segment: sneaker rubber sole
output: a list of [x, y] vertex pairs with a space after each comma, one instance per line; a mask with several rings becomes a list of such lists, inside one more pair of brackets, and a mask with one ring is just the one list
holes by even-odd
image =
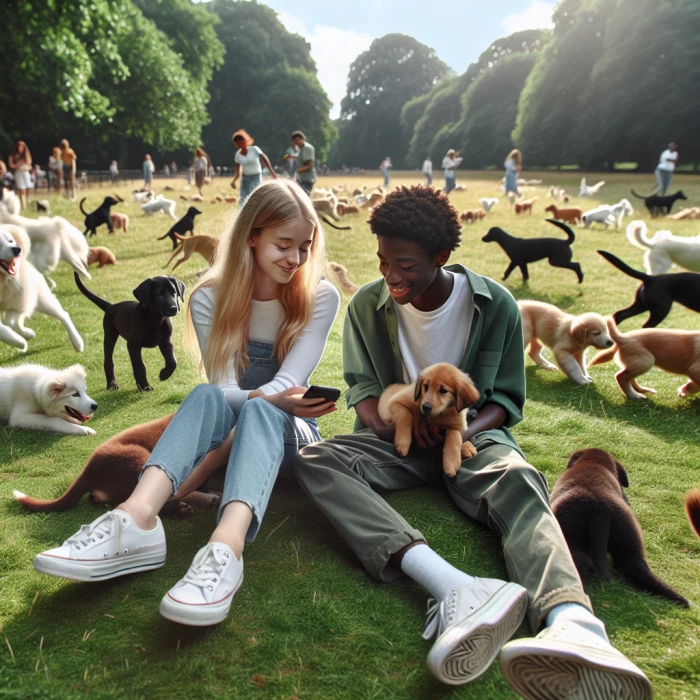
[[561, 642], [556, 646], [542, 642], [515, 641], [512, 646], [506, 646], [501, 652], [501, 666], [504, 676], [511, 687], [527, 700], [577, 700], [582, 697], [588, 700], [651, 700], [653, 694], [650, 682], [637, 667], [620, 655]]
[[33, 567], [38, 572], [71, 580], [86, 582], [106, 580], [129, 574], [153, 570], [160, 568], [165, 564], [166, 550], [129, 555], [122, 555], [109, 559], [90, 561], [74, 560], [40, 554], [36, 555], [33, 561]]
[[499, 589], [487, 602], [471, 615], [448, 629], [438, 638], [428, 654], [427, 661], [428, 668], [437, 679], [448, 685], [461, 685], [476, 679], [489, 668], [503, 646], [515, 633], [523, 621], [527, 608], [528, 600], [527, 591], [521, 586], [511, 582]]

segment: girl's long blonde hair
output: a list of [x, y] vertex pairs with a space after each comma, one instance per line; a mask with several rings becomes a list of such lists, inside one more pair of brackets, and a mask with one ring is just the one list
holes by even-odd
[[[240, 381], [249, 364], [247, 348], [256, 262], [249, 241], [265, 229], [278, 227], [302, 218], [310, 222], [314, 230], [307, 260], [295, 273], [288, 283], [279, 285], [277, 297], [283, 309], [285, 318], [277, 334], [273, 354], [281, 364], [313, 316], [318, 284], [327, 272], [327, 263], [324, 234], [315, 211], [308, 197], [296, 184], [286, 180], [276, 179], [260, 185], [247, 199], [244, 205], [221, 236], [215, 263], [191, 293], [190, 298], [199, 288], [216, 287], [216, 294], [212, 325], [203, 360], [209, 382], [218, 383], [226, 378], [233, 357], [236, 377]], [[198, 346], [188, 302], [186, 345], [197, 354]]]
[[517, 166], [522, 166], [522, 155], [520, 149], [513, 149], [508, 155], [506, 160], [512, 158]]

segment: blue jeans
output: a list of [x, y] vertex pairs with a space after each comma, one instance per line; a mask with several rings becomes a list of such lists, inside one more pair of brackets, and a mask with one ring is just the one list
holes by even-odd
[[430, 173], [424, 173], [426, 180], [426, 186], [429, 187], [432, 185], [432, 174]]
[[445, 176], [445, 194], [449, 194], [455, 187], [455, 176], [451, 177]]
[[670, 187], [671, 182], [673, 174], [673, 171], [665, 170], [661, 168], [657, 168], [655, 172], [655, 179], [658, 186], [660, 190], [659, 195], [666, 195]]
[[242, 175], [241, 179], [240, 190], [239, 206], [242, 206], [247, 198], [262, 182], [262, 177], [261, 173], [256, 175]]
[[[220, 388], [211, 384], [202, 384], [195, 387], [186, 397], [161, 437], [143, 468], [157, 466], [165, 472], [172, 482], [174, 494], [208, 453], [221, 445], [236, 427], [227, 467], [218, 520], [229, 502], [240, 501], [251, 507], [253, 518], [246, 536], [247, 543], [253, 541], [259, 529], [278, 473], [292, 478], [294, 460], [301, 447], [321, 440], [316, 421], [298, 418], [275, 407], [266, 400], [259, 398], [246, 400], [237, 418], [226, 401]], [[250, 365], [239, 385], [244, 389], [252, 390], [271, 380], [277, 372], [278, 362], [272, 355], [273, 345], [250, 340], [248, 347]]]
[[505, 193], [512, 192], [517, 195], [519, 195], [518, 186], [518, 172], [516, 171], [506, 170], [505, 179]]
[[383, 171], [384, 183], [384, 187], [388, 187], [390, 179], [390, 172], [388, 168], [384, 168]]

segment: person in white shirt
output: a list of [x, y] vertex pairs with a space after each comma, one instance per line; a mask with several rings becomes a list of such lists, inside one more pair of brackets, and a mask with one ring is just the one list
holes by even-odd
[[460, 151], [456, 151], [453, 149], [449, 149], [442, 163], [442, 167], [444, 171], [445, 181], [445, 194], [449, 194], [455, 187], [456, 181], [456, 170], [463, 160], [460, 156]]
[[60, 547], [38, 554], [33, 562], [36, 571], [80, 581], [102, 580], [164, 566], [166, 553], [165, 534], [158, 514], [168, 501], [180, 499], [195, 490], [214, 469], [227, 461], [227, 470], [217, 526], [205, 546], [199, 550], [185, 576], [170, 589], [161, 601], [160, 614], [173, 621], [194, 626], [214, 625], [226, 619], [233, 597], [243, 581], [243, 548], [257, 535], [278, 473], [293, 477], [293, 462], [300, 447], [321, 440], [316, 419], [337, 409], [333, 401], [303, 398], [311, 375], [319, 362], [340, 304], [339, 292], [326, 280], [326, 256], [323, 230], [309, 199], [295, 183], [282, 178], [264, 183], [252, 193], [221, 239], [219, 259], [190, 295], [188, 314], [189, 338], [199, 350], [209, 383], [197, 385], [185, 398], [144, 465], [139, 482], [127, 501], [83, 527]]
[[383, 175], [384, 181], [384, 186], [386, 189], [389, 185], [390, 179], [390, 170], [393, 166], [393, 165], [389, 156], [387, 156], [380, 165], [380, 169]]
[[429, 155], [425, 160], [422, 167], [422, 171], [425, 176], [426, 180], [426, 186], [430, 187], [432, 184], [432, 160]]
[[666, 195], [670, 187], [673, 174], [679, 159], [679, 155], [676, 142], [671, 142], [665, 151], [661, 154], [659, 163], [655, 172], [655, 177], [659, 190], [659, 194]]
[[262, 151], [259, 147], [253, 145], [255, 140], [244, 130], [240, 129], [233, 134], [232, 142], [238, 150], [235, 155], [236, 171], [231, 184], [232, 189], [236, 189], [238, 180], [241, 179], [239, 206], [242, 206], [247, 198], [262, 182], [263, 167], [267, 168], [271, 175], [276, 178], [277, 176], [268, 157]]

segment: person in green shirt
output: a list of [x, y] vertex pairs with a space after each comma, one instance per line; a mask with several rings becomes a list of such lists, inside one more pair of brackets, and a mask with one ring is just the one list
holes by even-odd
[[297, 183], [310, 195], [317, 178], [315, 166], [315, 149], [312, 144], [306, 141], [304, 133], [299, 130], [293, 132], [292, 137], [292, 143], [299, 149], [299, 153], [296, 163], [296, 175]]
[[[610, 645], [603, 623], [595, 617], [560, 528], [550, 508], [546, 478], [526, 461], [509, 428], [521, 421], [525, 395], [523, 339], [518, 306], [505, 288], [461, 265], [446, 265], [461, 239], [458, 215], [447, 197], [430, 188], [419, 186], [395, 190], [372, 213], [368, 224], [377, 238], [377, 251], [382, 278], [359, 289], [348, 306], [343, 337], [343, 359], [347, 404], [357, 412], [354, 433], [303, 448], [294, 466], [301, 486], [342, 535], [371, 575], [386, 583], [405, 573], [433, 594], [424, 639], [436, 638], [426, 662], [434, 677], [453, 686], [468, 683], [483, 674], [501, 651], [501, 666], [508, 683], [525, 698], [611, 697], [609, 688], [616, 688], [614, 698], [651, 698], [651, 686], [644, 673]], [[394, 425], [385, 425], [378, 415], [378, 398], [392, 382], [414, 382], [421, 369], [437, 362], [449, 362], [469, 374], [481, 394], [462, 439], [472, 441], [478, 454], [463, 462], [455, 477], [446, 477], [442, 467], [442, 435], [430, 430], [422, 417], [413, 425], [413, 446], [406, 457], [398, 457], [393, 445]], [[499, 533], [510, 581], [476, 578], [450, 565], [429, 547], [425, 539], [373, 489], [387, 491], [440, 482], [461, 511]], [[526, 614], [537, 637], [510, 641]]]

